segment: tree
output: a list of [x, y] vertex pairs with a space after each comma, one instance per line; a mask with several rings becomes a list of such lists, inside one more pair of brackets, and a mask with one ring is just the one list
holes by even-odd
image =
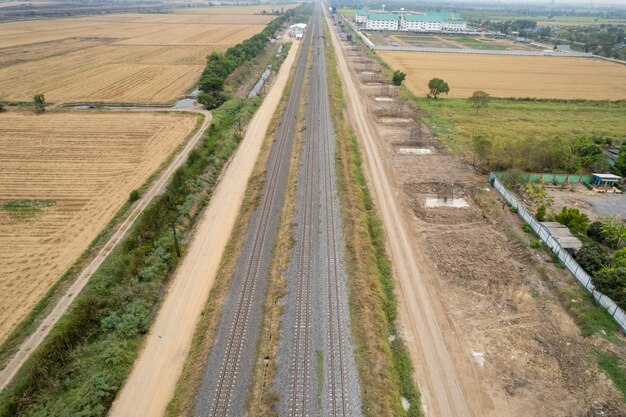
[[626, 308], [626, 267], [619, 267], [615, 268], [603, 268], [594, 275], [592, 281], [597, 290], [609, 297], [618, 304], [622, 308]]
[[595, 241], [600, 243], [604, 241], [605, 239], [604, 232], [603, 234], [602, 227], [602, 223], [598, 221], [594, 221], [589, 227], [587, 231], [587, 236], [594, 240]]
[[474, 157], [473, 165], [476, 166], [476, 164], [486, 159], [488, 155], [491, 148], [492, 143], [489, 139], [482, 135], [479, 134], [472, 137], [472, 146]]
[[626, 144], [621, 146], [618, 156], [615, 161], [615, 166], [614, 166], [618, 174], [622, 176], [626, 176]]
[[406, 75], [404, 72], [397, 70], [393, 73], [392, 79], [392, 83], [397, 86], [400, 86], [404, 80], [406, 76]]
[[45, 106], [46, 104], [44, 94], [40, 93], [34, 96], [33, 99], [36, 113], [44, 113], [45, 111]]
[[575, 255], [575, 258], [582, 268], [590, 274], [594, 274], [605, 266], [609, 265], [611, 262], [611, 258], [609, 253], [605, 248], [598, 244], [594, 243], [590, 243], [582, 246]]
[[547, 209], [544, 203], [538, 207], [535, 217], [539, 222], [543, 222], [545, 219]]
[[443, 93], [448, 94], [449, 92], [449, 87], [447, 83], [443, 80], [438, 78], [433, 78], [428, 82], [429, 93], [426, 97], [437, 99], [439, 95]]
[[622, 244], [626, 242], [626, 225], [617, 217], [612, 217], [605, 220], [602, 224], [602, 232], [605, 238], [611, 246], [617, 248]]
[[477, 115], [480, 109], [487, 106], [491, 98], [489, 94], [483, 91], [478, 90], [474, 92], [467, 100], [475, 107], [476, 113]]
[[570, 231], [574, 233], [585, 234], [589, 226], [589, 219], [587, 215], [574, 208], [563, 207], [561, 212], [555, 216], [555, 220], [560, 223], [568, 227]]

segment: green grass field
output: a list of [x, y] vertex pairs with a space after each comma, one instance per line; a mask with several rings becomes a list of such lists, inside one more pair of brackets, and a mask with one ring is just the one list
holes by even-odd
[[461, 15], [465, 18], [470, 19], [479, 19], [495, 21], [501, 21], [522, 19], [535, 20], [541, 25], [584, 25], [619, 24], [626, 24], [626, 19], [616, 18], [602, 18], [590, 16], [554, 16], [550, 17], [546, 15], [534, 15], [516, 14], [503, 11], [501, 12], [489, 10], [469, 10], [465, 11], [461, 11]]
[[345, 16], [352, 16], [356, 15], [356, 9], [337, 9], [337, 11], [336, 12]]
[[[626, 102], [537, 102], [500, 99], [492, 100], [488, 107], [476, 114], [475, 109], [464, 99], [440, 99], [436, 100], [416, 98], [419, 108], [428, 114], [428, 121], [437, 137], [454, 152], [460, 154], [471, 154], [471, 143], [474, 136], [483, 136], [492, 142], [496, 156], [502, 156], [502, 161], [512, 162], [513, 153], [525, 144], [536, 143], [536, 147], [529, 150], [533, 152], [543, 152], [546, 147], [569, 140], [582, 135], [590, 136], [595, 135], [611, 137], [618, 142], [626, 142]], [[525, 155], [518, 155], [522, 160]]]

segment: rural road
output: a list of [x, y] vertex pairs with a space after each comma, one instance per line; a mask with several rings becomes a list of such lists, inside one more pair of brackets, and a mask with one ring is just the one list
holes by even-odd
[[338, 202], [337, 179], [335, 169], [335, 136], [330, 114], [326, 66], [326, 41], [323, 36], [321, 7], [318, 2], [309, 29], [313, 37], [311, 66], [305, 101], [303, 143], [300, 153], [294, 215], [291, 221], [295, 243], [291, 251], [289, 264], [285, 272], [286, 291], [280, 302], [284, 308], [280, 322], [280, 336], [277, 349], [275, 391], [279, 395], [278, 416], [332, 416], [361, 417], [361, 388], [357, 371], [351, 335], [342, 220]]
[[439, 322], [447, 319], [437, 314], [439, 310], [434, 304], [438, 301], [432, 299], [416, 261], [417, 257], [411, 242], [408, 232], [412, 227], [408, 216], [404, 216], [399, 206], [396, 194], [390, 182], [373, 128], [368, 121], [368, 115], [356, 81], [349, 69], [344, 52], [333, 26], [329, 21], [335, 51], [347, 101], [349, 114], [364, 152], [369, 183], [382, 219], [387, 238], [394, 270], [395, 279], [399, 292], [400, 317], [405, 332], [404, 336], [416, 369], [417, 381], [423, 397], [424, 407], [428, 416], [445, 417], [466, 417], [474, 415], [470, 406], [472, 398], [466, 394], [472, 390], [462, 386], [450, 352], [441, 330]]
[[87, 283], [93, 274], [111, 252], [125, 237], [128, 230], [154, 197], [158, 195], [164, 191], [172, 175], [187, 159], [188, 154], [202, 137], [211, 120], [210, 112], [198, 109], [185, 109], [205, 116], [203, 122], [198, 130], [187, 142], [181, 151], [175, 156], [167, 167], [161, 172], [156, 180], [150, 185], [148, 189], [135, 204], [123, 222], [116, 228], [114, 233], [97, 254], [80, 273], [73, 283], [65, 292], [50, 312], [43, 320], [32, 334], [20, 344], [16, 352], [12, 357], [5, 368], [0, 372], [0, 392], [10, 382], [33, 351], [41, 344], [52, 328], [67, 310], [70, 305]]
[[174, 392], [175, 387], [190, 348], [193, 334], [214, 282], [220, 262], [238, 216], [249, 179], [252, 173], [270, 122], [278, 106], [299, 46], [297, 42], [292, 45], [270, 91], [248, 125], [245, 136], [227, 167], [196, 227], [185, 257], [172, 278], [168, 292], [147, 337], [143, 348], [128, 379], [113, 404], [109, 417], [157, 417], [162, 415]]

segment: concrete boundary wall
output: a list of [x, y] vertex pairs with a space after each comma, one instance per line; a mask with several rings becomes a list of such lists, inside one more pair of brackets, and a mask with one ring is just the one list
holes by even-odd
[[529, 224], [532, 229], [537, 235], [552, 251], [557, 256], [560, 261], [573, 275], [582, 287], [588, 291], [599, 305], [605, 309], [613, 318], [621, 328], [622, 332], [626, 333], [626, 314], [613, 300], [596, 290], [592, 282], [591, 277], [577, 262], [568, 252], [564, 250], [554, 238], [549, 234], [548, 229], [535, 219], [528, 211], [502, 184], [492, 172], [489, 178], [496, 190], [504, 197], [505, 201], [518, 210], [518, 214], [523, 220]]

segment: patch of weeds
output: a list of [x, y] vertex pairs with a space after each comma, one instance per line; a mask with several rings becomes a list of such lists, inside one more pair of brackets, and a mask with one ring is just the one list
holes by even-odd
[[316, 370], [317, 376], [317, 400], [318, 408], [322, 409], [321, 408], [322, 403], [323, 385], [323, 352], [320, 350], [316, 350], [317, 362]]
[[566, 289], [561, 290], [560, 294], [567, 309], [573, 317], [581, 331], [582, 336], [587, 337], [591, 336], [597, 333], [605, 334], [610, 341], [618, 343], [621, 341], [617, 335], [619, 331], [618, 326], [608, 312], [596, 304], [589, 294], [584, 289], [577, 287]]
[[509, 206], [509, 208], [510, 212], [516, 214], [518, 213], [518, 209], [517, 208], [513, 206]]
[[9, 214], [12, 219], [17, 221], [21, 221], [33, 219], [37, 215], [45, 208], [53, 207], [57, 202], [54, 200], [24, 199], [23, 199], [18, 200], [11, 200], [4, 202], [2, 206]]
[[529, 292], [532, 298], [535, 299], [539, 298], [540, 294], [539, 293], [535, 288], [531, 288]]
[[541, 241], [535, 239], [530, 242], [530, 247], [534, 249], [538, 249], [542, 248], [543, 245]]
[[596, 355], [599, 367], [606, 373], [618, 389], [622, 394], [625, 401], [626, 401], [626, 370], [621, 362], [620, 358], [616, 354], [607, 352], [597, 352]]
[[524, 223], [523, 228], [522, 228], [525, 233], [532, 234], [533, 232], [532, 228], [531, 227], [528, 223]]

